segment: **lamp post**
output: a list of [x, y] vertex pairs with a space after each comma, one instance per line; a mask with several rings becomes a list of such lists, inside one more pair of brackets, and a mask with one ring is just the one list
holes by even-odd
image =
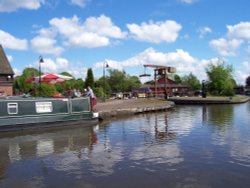
[[107, 61], [105, 60], [103, 63], [103, 85], [104, 93], [103, 102], [107, 101], [106, 100], [106, 79], [105, 72], [106, 68], [110, 67], [109, 66]]
[[41, 63], [44, 63], [44, 61], [41, 55], [39, 58], [39, 97], [41, 94]]
[[206, 81], [204, 79], [202, 82], [202, 98], [206, 98]]

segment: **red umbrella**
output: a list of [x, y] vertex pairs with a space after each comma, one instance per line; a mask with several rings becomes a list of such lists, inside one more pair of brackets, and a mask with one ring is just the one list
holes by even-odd
[[52, 84], [61, 83], [67, 80], [69, 80], [73, 79], [72, 77], [59, 74], [54, 74], [48, 73], [50, 74], [45, 74], [40, 76], [32, 77], [26, 80], [26, 83], [39, 83], [40, 78], [41, 80], [41, 82]]

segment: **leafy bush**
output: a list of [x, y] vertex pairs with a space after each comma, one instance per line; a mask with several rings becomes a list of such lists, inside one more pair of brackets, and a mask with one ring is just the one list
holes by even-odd
[[57, 91], [55, 87], [53, 85], [42, 83], [41, 86], [40, 96], [47, 97], [49, 97], [53, 94], [57, 93]]

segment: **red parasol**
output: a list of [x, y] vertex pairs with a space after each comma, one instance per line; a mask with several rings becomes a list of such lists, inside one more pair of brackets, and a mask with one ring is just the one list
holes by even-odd
[[41, 78], [41, 82], [46, 83], [52, 84], [61, 83], [67, 80], [69, 80], [73, 79], [72, 77], [59, 74], [54, 74], [48, 73], [50, 74], [45, 74], [40, 76], [32, 77], [26, 80], [26, 83], [39, 83], [40, 78]]

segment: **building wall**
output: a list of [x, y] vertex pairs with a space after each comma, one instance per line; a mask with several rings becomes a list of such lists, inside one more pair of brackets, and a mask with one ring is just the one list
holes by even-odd
[[0, 96], [3, 95], [12, 96], [13, 94], [13, 90], [12, 85], [8, 85], [4, 86], [0, 86]]
[[12, 96], [13, 94], [13, 76], [0, 75], [0, 96], [4, 94], [8, 96]]

